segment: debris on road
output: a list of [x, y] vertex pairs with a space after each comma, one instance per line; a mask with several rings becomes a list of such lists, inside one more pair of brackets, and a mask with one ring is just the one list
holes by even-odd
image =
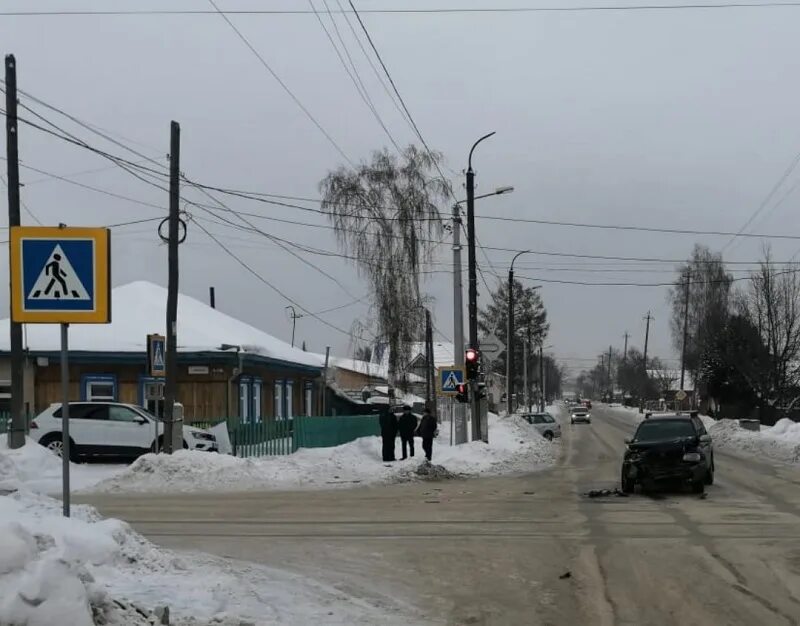
[[621, 497], [629, 497], [629, 494], [626, 493], [617, 488], [613, 489], [601, 489], [591, 490], [583, 494], [584, 496], [589, 498], [608, 497], [612, 496]]
[[568, 579], [572, 577], [571, 571], [568, 571], [563, 574], [559, 576], [559, 579]]

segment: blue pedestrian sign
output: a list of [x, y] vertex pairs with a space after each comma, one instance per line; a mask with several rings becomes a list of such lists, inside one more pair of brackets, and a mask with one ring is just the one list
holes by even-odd
[[458, 394], [458, 387], [464, 383], [464, 373], [463, 369], [455, 367], [444, 367], [438, 369], [439, 387], [439, 394]]
[[109, 323], [110, 317], [109, 229], [100, 228], [13, 227], [11, 231], [11, 265], [12, 317], [14, 321], [25, 323]]
[[155, 334], [147, 335], [149, 374], [153, 377], [164, 377], [166, 373], [165, 356], [166, 340], [164, 336]]

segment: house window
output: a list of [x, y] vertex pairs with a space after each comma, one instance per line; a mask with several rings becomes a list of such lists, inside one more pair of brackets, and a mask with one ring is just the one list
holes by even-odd
[[248, 376], [242, 376], [239, 381], [240, 403], [240, 418], [243, 423], [254, 423], [262, 421], [262, 383], [261, 379]]
[[109, 375], [86, 375], [82, 377], [81, 392], [81, 401], [87, 401], [112, 402], [117, 400], [117, 381], [115, 376]]
[[309, 416], [313, 414], [313, 396], [314, 386], [312, 382], [305, 382], [304, 387], [304, 414]]
[[283, 419], [285, 416], [284, 410], [285, 398], [284, 380], [276, 380], [274, 384], [274, 417], [277, 419]]
[[286, 401], [286, 417], [291, 419], [294, 415], [293, 406], [293, 381], [287, 380], [286, 383], [285, 395]]

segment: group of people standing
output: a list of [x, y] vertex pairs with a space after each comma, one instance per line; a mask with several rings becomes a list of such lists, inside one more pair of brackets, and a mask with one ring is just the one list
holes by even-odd
[[426, 407], [422, 417], [418, 422], [409, 405], [404, 405], [402, 414], [398, 418], [392, 411], [380, 416], [380, 423], [382, 442], [382, 455], [384, 463], [396, 461], [395, 452], [396, 436], [400, 434], [402, 450], [402, 461], [409, 457], [409, 452], [412, 458], [415, 452], [414, 441], [415, 436], [421, 437], [423, 450], [428, 461], [432, 460], [432, 447], [437, 428], [437, 420]]

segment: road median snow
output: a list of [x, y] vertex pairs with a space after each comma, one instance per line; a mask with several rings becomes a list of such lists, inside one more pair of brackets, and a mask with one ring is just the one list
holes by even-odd
[[[391, 483], [426, 478], [415, 472], [420, 460], [424, 459], [420, 439], [416, 439], [416, 457], [403, 461], [385, 463], [380, 459], [381, 441], [379, 437], [365, 437], [337, 447], [302, 449], [289, 455], [242, 459], [231, 456], [190, 451], [178, 451], [171, 455], [145, 455], [121, 472], [87, 490], [94, 492], [178, 492], [319, 489], [337, 488], [371, 484]], [[557, 460], [559, 444], [548, 442], [530, 425], [518, 417], [502, 418], [490, 413], [489, 443], [471, 442], [458, 446], [449, 446], [449, 433], [442, 429], [434, 445], [433, 462], [451, 474], [459, 476], [493, 475], [530, 472], [551, 466]], [[400, 443], [398, 438], [396, 447], [399, 459]]]
[[401, 605], [386, 593], [373, 600], [355, 597], [333, 586], [282, 570], [200, 554], [171, 552], [155, 546], [122, 521], [102, 518], [94, 508], [82, 505], [72, 507], [72, 518], [61, 517], [61, 502], [23, 489], [0, 497], [0, 625], [39, 626], [58, 624], [73, 626], [144, 626], [162, 622], [155, 616], [167, 608], [172, 626], [227, 626], [281, 624], [303, 626], [314, 623], [337, 625], [405, 624], [417, 623], [413, 608]]

